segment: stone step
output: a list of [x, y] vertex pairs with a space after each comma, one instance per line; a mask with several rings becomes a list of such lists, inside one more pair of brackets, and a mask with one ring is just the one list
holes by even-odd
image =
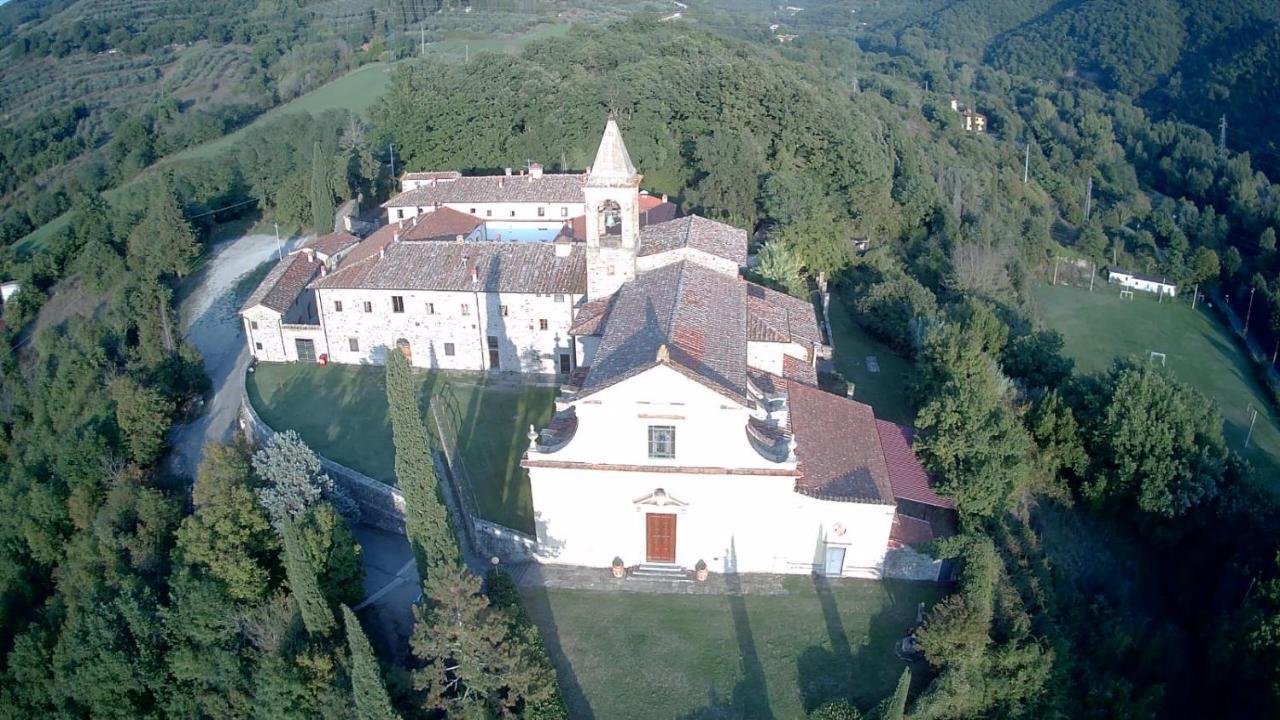
[[653, 564], [645, 563], [637, 566], [632, 569], [628, 577], [635, 579], [664, 580], [682, 582], [692, 582], [687, 570], [679, 566], [662, 564]]

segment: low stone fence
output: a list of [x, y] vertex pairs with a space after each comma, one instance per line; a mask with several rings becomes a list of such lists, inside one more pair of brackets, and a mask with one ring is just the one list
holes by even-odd
[[545, 555], [543, 549], [535, 537], [489, 521], [473, 516], [476, 551], [486, 558], [496, 557], [506, 564], [537, 562], [539, 557]]
[[944, 561], [938, 560], [909, 548], [897, 548], [888, 550], [885, 558], [882, 576], [887, 579], [922, 581], [944, 581]]
[[[354, 499], [361, 511], [361, 522], [381, 530], [404, 534], [404, 498], [397, 489], [320, 455], [322, 468]], [[264, 444], [275, 434], [274, 430], [265, 424], [253, 409], [246, 396], [242, 396], [240, 411], [240, 426], [249, 442], [256, 444]]]

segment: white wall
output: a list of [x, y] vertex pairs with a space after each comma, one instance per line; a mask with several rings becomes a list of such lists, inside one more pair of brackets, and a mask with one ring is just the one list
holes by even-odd
[[673, 250], [651, 255], [637, 257], [637, 268], [642, 272], [684, 260], [688, 260], [731, 277], [739, 277], [739, 267], [735, 261], [730, 260], [695, 249], [687, 248], [678, 248]]
[[[387, 348], [394, 347], [400, 338], [409, 340], [414, 367], [479, 370], [490, 369], [487, 337], [498, 338], [500, 370], [548, 373], [558, 372], [560, 352], [574, 354], [569, 331], [574, 306], [582, 296], [565, 294], [559, 296], [524, 293], [484, 293], [437, 291], [348, 290], [326, 289], [317, 291], [332, 361], [353, 364], [383, 362]], [[393, 312], [393, 295], [403, 297], [404, 313]], [[454, 356], [446, 355], [445, 343], [454, 344]], [[350, 350], [349, 338], [357, 338], [358, 350]], [[372, 312], [364, 312], [364, 302], [371, 302]], [[548, 330], [541, 330], [539, 320], [547, 320]], [[462, 315], [462, 305], [469, 306], [470, 315]], [[341, 313], [334, 308], [337, 301], [343, 303]], [[500, 314], [502, 305], [507, 306], [507, 316]], [[428, 313], [428, 303], [433, 304], [434, 313]]]
[[[585, 214], [585, 202], [567, 203], [499, 202], [490, 203], [478, 202], [449, 202], [440, 205], [465, 213], [474, 215], [484, 220], [505, 221], [550, 222], [561, 224], [566, 220]], [[421, 213], [432, 212], [436, 207], [428, 205], [416, 207], [386, 207], [388, 223], [414, 217]], [[519, 182], [521, 178], [515, 177], [513, 182]], [[538, 215], [540, 208], [543, 214]]]
[[797, 343], [788, 343], [749, 341], [747, 345], [747, 363], [749, 367], [775, 374], [780, 376], [784, 375], [784, 356], [789, 356], [809, 362], [809, 358], [807, 348]]
[[241, 313], [249, 353], [255, 360], [274, 362], [282, 362], [287, 361], [281, 329], [281, 318], [280, 313], [260, 305], [248, 309]]

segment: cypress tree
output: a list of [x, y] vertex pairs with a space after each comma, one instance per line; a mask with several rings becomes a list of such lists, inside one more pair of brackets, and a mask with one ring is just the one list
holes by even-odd
[[350, 668], [351, 679], [358, 720], [398, 720], [383, 682], [378, 665], [369, 642], [352, 610], [345, 603], [341, 608], [351, 657]]
[[425, 578], [433, 568], [461, 563], [461, 559], [454, 534], [450, 526], [448, 511], [441, 501], [439, 485], [418, 403], [417, 387], [407, 360], [399, 351], [391, 350], [387, 352], [386, 385], [395, 451], [395, 474], [405, 499], [406, 513], [406, 533], [413, 548], [420, 575]]
[[333, 232], [335, 208], [331, 172], [332, 163], [325, 157], [321, 142], [317, 140], [313, 146], [313, 160], [311, 190], [312, 201], [311, 206], [314, 230], [320, 234], [327, 234]]
[[290, 589], [298, 605], [307, 632], [314, 636], [326, 636], [334, 629], [335, 619], [332, 610], [322, 594], [316, 572], [306, 555], [305, 548], [296, 523], [290, 522], [283, 530], [285, 568]]
[[910, 668], [904, 668], [893, 695], [885, 699], [877, 714], [877, 720], [903, 720], [904, 718], [911, 678]]

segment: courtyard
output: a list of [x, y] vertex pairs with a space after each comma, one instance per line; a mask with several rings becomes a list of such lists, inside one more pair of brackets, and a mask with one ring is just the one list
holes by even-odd
[[[533, 530], [532, 505], [527, 472], [518, 465], [527, 445], [528, 425], [543, 426], [552, 414], [556, 388], [520, 384], [517, 380], [491, 379], [479, 373], [426, 372], [416, 375], [422, 384], [420, 398], [430, 437], [436, 437], [433, 418], [438, 416], [446, 432], [456, 439], [456, 449], [477, 510], [485, 519], [532, 534]], [[265, 423], [277, 430], [293, 429], [318, 453], [380, 481], [395, 484], [394, 455], [385, 388], [385, 372], [382, 366], [360, 366], [259, 363], [245, 381], [248, 398]]]
[[[1202, 307], [1192, 310], [1187, 299], [1159, 302], [1149, 294], [1135, 293], [1134, 299], [1122, 299], [1117, 288], [1100, 284], [1094, 291], [1044, 284], [1034, 289], [1039, 311], [1047, 326], [1063, 334], [1066, 354], [1073, 359], [1078, 373], [1105, 372], [1117, 357], [1132, 357], [1144, 362], [1161, 362], [1150, 358], [1150, 352], [1165, 353], [1165, 366], [1173, 375], [1215, 401], [1224, 419], [1224, 432], [1228, 445], [1252, 462], [1257, 479], [1268, 483], [1280, 469], [1280, 434], [1275, 413], [1265, 391], [1256, 380], [1248, 359], [1229, 330]], [[1245, 448], [1252, 408], [1259, 410], [1249, 446]]]
[[[668, 595], [527, 587], [520, 592], [550, 651], [572, 718], [797, 718], [825, 700], [846, 697], [865, 712], [893, 691], [904, 664], [894, 653], [894, 645], [915, 621], [918, 603], [928, 607], [942, 596], [942, 586], [930, 583], [859, 580], [816, 581], [808, 576], [785, 577], [782, 595]], [[924, 668], [919, 667], [913, 685], [922, 687]]]

